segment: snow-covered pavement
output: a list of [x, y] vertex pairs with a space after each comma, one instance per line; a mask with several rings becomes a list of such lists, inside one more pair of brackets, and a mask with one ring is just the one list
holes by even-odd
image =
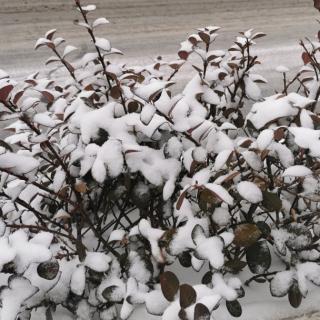
[[[294, 320], [319, 320], [320, 318], [320, 313], [312, 313], [312, 314], [301, 316], [303, 317], [295, 318]], [[292, 320], [294, 319], [292, 318], [288, 319], [285, 320]]]
[[[259, 47], [265, 54], [265, 64], [275, 63], [275, 59], [281, 60], [290, 66], [298, 64], [299, 54], [298, 40], [307, 35], [311, 38], [316, 34], [318, 25], [315, 19], [320, 17], [312, 6], [312, 0], [223, 0], [137, 0], [133, 1], [121, 0], [93, 0], [88, 2], [97, 3], [98, 11], [91, 16], [105, 16], [112, 22], [109, 26], [100, 29], [100, 33], [111, 40], [114, 46], [122, 50], [130, 60], [135, 61], [143, 60], [149, 62], [157, 55], [172, 55], [178, 50], [180, 42], [197, 27], [215, 24], [223, 27], [221, 39], [217, 41], [217, 47], [227, 47], [233, 40], [237, 32], [245, 30], [252, 27], [269, 35], [259, 43]], [[18, 77], [43, 67], [43, 63], [50, 54], [47, 50], [41, 50], [34, 52], [33, 47], [36, 39], [52, 28], [58, 28], [58, 34], [78, 47], [83, 52], [87, 50], [90, 43], [82, 28], [74, 26], [72, 22], [77, 17], [72, 0], [24, 0], [1, 1], [0, 18], [0, 67]]]

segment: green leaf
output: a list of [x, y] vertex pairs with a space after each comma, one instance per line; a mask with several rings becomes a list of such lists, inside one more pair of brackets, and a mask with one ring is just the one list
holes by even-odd
[[247, 263], [238, 259], [233, 259], [235, 260], [230, 260], [225, 263], [225, 267], [226, 271], [230, 272], [234, 274], [237, 274], [244, 269], [247, 265]]
[[212, 281], [212, 273], [213, 272], [209, 271], [207, 272], [206, 272], [202, 278], [201, 282], [203, 282], [201, 283], [207, 285], [210, 284]]
[[37, 268], [37, 272], [40, 277], [47, 280], [53, 280], [57, 275], [59, 271], [59, 264], [57, 261], [53, 260], [54, 261], [50, 261], [44, 262], [39, 264]]
[[300, 305], [302, 301], [302, 295], [300, 291], [299, 286], [297, 282], [298, 281], [294, 281], [294, 282], [290, 288], [288, 294], [288, 298], [291, 306], [295, 308], [298, 308]]
[[242, 308], [238, 300], [233, 300], [235, 301], [226, 301], [226, 305], [227, 309], [232, 316], [235, 317], [240, 317], [242, 313]]
[[178, 257], [178, 259], [180, 263], [183, 267], [188, 268], [192, 266], [191, 259], [191, 254], [187, 251], [185, 251], [181, 253]]
[[274, 193], [272, 193], [268, 191], [263, 191], [263, 198], [262, 205], [270, 212], [276, 211], [280, 211], [282, 207], [282, 202], [278, 195]]
[[271, 231], [271, 229], [269, 225], [266, 222], [260, 221], [259, 220], [256, 224], [259, 229], [261, 232], [263, 237], [266, 238], [270, 235]]
[[250, 269], [252, 273], [259, 274], [263, 274], [270, 268], [271, 264], [271, 255], [269, 247], [267, 241], [263, 240], [255, 243], [246, 250], [246, 258], [249, 268]]

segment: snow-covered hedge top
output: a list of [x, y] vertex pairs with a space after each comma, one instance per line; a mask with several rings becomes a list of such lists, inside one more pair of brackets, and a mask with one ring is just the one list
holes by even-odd
[[[83, 20], [75, 22], [86, 31], [94, 44], [93, 51], [74, 61], [70, 58], [76, 48], [67, 44], [63, 49], [64, 40], [51, 30], [38, 40], [35, 49], [45, 47], [54, 52], [46, 64], [61, 63], [46, 76], [31, 75], [22, 82], [13, 81], [4, 71], [0, 71], [0, 118], [6, 121], [7, 138], [0, 141], [1, 198], [0, 243], [1, 300], [0, 315], [1, 320], [31, 319], [35, 309], [43, 307], [49, 320], [59, 305], [79, 319], [128, 319], [138, 305], [165, 320], [182, 319], [209, 319], [221, 303], [225, 303], [230, 314], [236, 317], [242, 315], [240, 300], [252, 281], [270, 286], [271, 295], [278, 297], [288, 295], [291, 305], [296, 308], [307, 295], [309, 282], [320, 285], [319, 245], [320, 227], [318, 220], [319, 195], [320, 118], [317, 112], [320, 66], [317, 60], [319, 42], [310, 43], [310, 50], [302, 41], [304, 65], [292, 81], [288, 79], [288, 68], [281, 66], [276, 69], [283, 74], [284, 86], [271, 96], [264, 99], [260, 85], [268, 82], [253, 70], [259, 59], [250, 52], [256, 40], [265, 34], [249, 30], [240, 34], [228, 51], [217, 50], [214, 45], [219, 27], [211, 26], [200, 29], [181, 44], [176, 61], [165, 61], [160, 57], [148, 66], [131, 66], [113, 63], [112, 54], [122, 54], [106, 39], [94, 36], [96, 28], [109, 22], [104, 18], [91, 19], [95, 5], [83, 5], [77, 0], [76, 5]], [[187, 63], [194, 63], [194, 74], [181, 92], [175, 90], [175, 76]], [[179, 273], [171, 271], [192, 268], [203, 275], [201, 283], [180, 284]], [[243, 284], [237, 276], [244, 270], [253, 274]], [[61, 67], [67, 72], [62, 78], [55, 71]], [[188, 62], [189, 56], [197, 56], [201, 62]]]

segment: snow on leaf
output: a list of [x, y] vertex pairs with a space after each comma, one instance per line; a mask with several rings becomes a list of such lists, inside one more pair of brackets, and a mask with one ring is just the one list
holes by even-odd
[[228, 149], [230, 150], [224, 150], [218, 153], [217, 158], [216, 156], [214, 167], [215, 170], [218, 171], [223, 168], [230, 156], [233, 151], [234, 150]]
[[64, 40], [62, 37], [58, 37], [54, 39], [53, 42], [54, 46], [57, 47], [61, 44], [65, 42], [65, 38]]
[[288, 168], [283, 172], [282, 176], [285, 177], [289, 176], [290, 177], [303, 177], [308, 176], [313, 174], [311, 170], [311, 169], [308, 168], [302, 165], [296, 165]]
[[96, 28], [97, 27], [104, 24], [108, 24], [109, 22], [106, 18], [102, 17], [101, 18], [97, 18], [92, 24], [92, 28]]
[[290, 270], [289, 271], [285, 271], [279, 272], [275, 275], [270, 283], [270, 291], [273, 296], [278, 297], [284, 297], [288, 292], [293, 282], [294, 272]]
[[261, 159], [255, 152], [251, 151], [244, 151], [242, 154], [243, 157], [249, 166], [254, 170], [259, 171], [262, 169], [263, 165]]
[[57, 30], [58, 29], [52, 29], [48, 31], [47, 31], [45, 35], [45, 39], [46, 38], [50, 40], [52, 40], [53, 37]]
[[89, 12], [92, 11], [96, 10], [96, 5], [90, 4], [89, 5], [83, 6], [81, 6], [82, 10]]
[[126, 235], [126, 234], [125, 230], [118, 229], [120, 230], [113, 230], [110, 235], [108, 241], [108, 242], [121, 241], [123, 240]]
[[234, 204], [233, 203], [233, 199], [226, 189], [219, 185], [214, 183], [209, 183], [204, 185], [205, 187], [206, 188], [213, 192], [218, 198], [230, 205]]
[[37, 113], [34, 117], [33, 119], [35, 123], [37, 123], [46, 127], [55, 127], [56, 123], [47, 113]]
[[274, 137], [274, 133], [273, 130], [269, 129], [264, 129], [259, 135], [256, 142], [260, 150], [264, 150], [264, 149], [268, 148], [268, 147], [271, 143]]
[[289, 69], [285, 66], [279, 65], [281, 66], [276, 67], [276, 71], [280, 73], [284, 73], [289, 72]]
[[307, 110], [303, 109], [302, 110], [300, 114], [300, 122], [302, 127], [307, 128], [314, 129], [314, 123], [311, 116], [310, 115]]
[[83, 263], [87, 267], [95, 271], [100, 272], [105, 272], [109, 269], [111, 260], [112, 260], [111, 257], [106, 254], [102, 252], [86, 252], [86, 257]]
[[224, 253], [223, 255], [224, 244], [220, 237], [210, 237], [212, 238], [207, 238], [201, 241], [200, 242], [198, 246], [197, 244], [196, 251], [196, 257], [199, 259], [204, 260], [208, 260], [210, 264], [214, 269], [218, 270], [223, 267], [224, 263]]
[[294, 156], [291, 150], [284, 144], [276, 143], [272, 143], [271, 148], [274, 152], [275, 151], [282, 165], [286, 168], [287, 168], [293, 165], [294, 163]]
[[53, 45], [52, 41], [45, 38], [39, 38], [36, 43], [34, 49], [37, 50], [38, 48], [46, 45], [47, 46]]
[[12, 153], [10, 152], [6, 152], [8, 153], [1, 154], [0, 157], [0, 167], [1, 169], [5, 169], [13, 173], [18, 174], [24, 174], [29, 172], [35, 169], [39, 166], [39, 161], [35, 158], [19, 154]]
[[146, 303], [146, 308], [148, 312], [149, 313], [153, 315], [161, 316], [166, 309], [169, 305], [169, 304], [168, 300], [166, 300], [163, 294], [160, 290], [154, 290], [146, 294], [145, 305]]
[[149, 84], [143, 85], [141, 85], [135, 89], [134, 93], [139, 97], [146, 101], [148, 101], [152, 100], [153, 97], [165, 88], [166, 88], [174, 83], [172, 82], [170, 82], [158, 80], [153, 80], [155, 81], [151, 81]]
[[103, 50], [108, 52], [109, 51], [111, 50], [111, 46], [110, 41], [104, 38], [98, 38], [100, 37], [96, 38], [96, 40], [95, 45], [99, 48]]
[[85, 289], [85, 283], [86, 279], [85, 272], [85, 268], [83, 265], [79, 265], [76, 269], [72, 274], [70, 285], [70, 288], [73, 293], [79, 296], [81, 296], [83, 293]]
[[237, 184], [237, 189], [240, 195], [246, 200], [252, 203], [258, 203], [262, 201], [263, 199], [262, 193], [258, 186], [255, 183], [247, 181], [243, 181]]
[[38, 290], [38, 288], [34, 287], [29, 280], [23, 277], [17, 276], [10, 276], [8, 282], [8, 286], [1, 289], [0, 294], [1, 306], [0, 313], [1, 319], [11, 320], [15, 320], [17, 315], [20, 311], [20, 307], [24, 304], [26, 300], [33, 296]]
[[143, 124], [148, 125], [151, 121], [156, 111], [155, 107], [154, 106], [150, 104], [146, 104], [143, 108], [141, 113], [140, 114], [140, 118]]
[[75, 46], [69, 45], [67, 45], [64, 50], [62, 57], [64, 58], [66, 57], [73, 52], [77, 50], [78, 50]]
[[255, 243], [246, 250], [246, 257], [249, 268], [252, 273], [258, 274], [262, 274], [264, 273], [270, 268], [271, 264], [271, 254], [266, 240], [261, 240]]
[[309, 128], [297, 127], [289, 127], [288, 129], [294, 136], [294, 141], [299, 147], [310, 150], [310, 155], [316, 157], [320, 156], [319, 145], [320, 147], [320, 141], [319, 143], [320, 135], [320, 130], [313, 130]]
[[[9, 235], [9, 244], [13, 249], [16, 253], [15, 257], [14, 262], [16, 269], [19, 273], [24, 272], [31, 263], [39, 263], [44, 262], [51, 259], [53, 253], [47, 248], [49, 243], [37, 243], [37, 237], [34, 241], [28, 239], [28, 235], [23, 230], [19, 230]], [[50, 233], [51, 241], [53, 236]]]
[[145, 219], [142, 219], [139, 224], [139, 228], [140, 234], [150, 242], [151, 250], [152, 254], [154, 258], [161, 262], [163, 259], [163, 257], [158, 243], [160, 238], [164, 235], [164, 231], [160, 229], [152, 228], [150, 223]]
[[277, 95], [266, 98], [266, 100], [262, 102], [258, 102], [253, 105], [246, 119], [252, 122], [256, 129], [260, 129], [267, 124], [275, 121], [279, 119], [284, 117], [295, 116], [298, 112], [298, 108], [304, 108], [314, 102], [314, 101], [308, 98], [303, 97], [295, 93], [291, 93], [286, 96]]
[[229, 212], [226, 208], [220, 207], [219, 207], [215, 209], [213, 215], [213, 221], [220, 226], [223, 226], [228, 225], [231, 219], [230, 213]]
[[261, 91], [258, 85], [249, 77], [245, 77], [244, 80], [246, 93], [249, 98], [254, 100], [258, 100], [261, 96]]
[[1, 237], [0, 240], [0, 271], [1, 271], [4, 265], [14, 260], [16, 254], [14, 249], [10, 246], [8, 242], [8, 238], [4, 237]]

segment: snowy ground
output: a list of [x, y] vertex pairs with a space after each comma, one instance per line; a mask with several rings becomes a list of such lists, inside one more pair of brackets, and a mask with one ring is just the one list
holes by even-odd
[[[293, 66], [299, 50], [297, 44], [298, 40], [306, 35], [312, 37], [316, 34], [318, 25], [315, 20], [318, 16], [317, 12], [313, 9], [311, 0], [202, 0], [105, 0], [92, 0], [98, 7], [97, 15], [106, 16], [112, 23], [106, 28], [101, 28], [100, 32], [111, 40], [114, 46], [124, 51], [131, 61], [142, 60], [149, 62], [158, 54], [173, 55], [179, 47], [179, 43], [196, 28], [207, 25], [219, 25], [223, 27], [223, 38], [217, 42], [217, 47], [224, 47], [232, 43], [235, 33], [253, 27], [268, 34], [259, 47], [266, 52], [267, 63], [274, 62], [274, 58], [282, 60]], [[58, 28], [59, 34], [79, 47], [81, 51], [85, 51], [90, 44], [82, 29], [73, 25], [72, 21], [76, 18], [76, 14], [72, 7], [73, 0], [1, 0], [0, 19], [0, 68], [5, 69], [16, 76], [24, 75], [41, 67], [49, 53], [45, 50], [33, 51], [34, 40], [52, 28]], [[287, 55], [290, 51], [289, 61]], [[297, 48], [291, 52], [293, 47]]]
[[315, 314], [306, 315], [296, 319], [297, 320], [319, 320], [320, 318], [320, 313], [313, 313]]

